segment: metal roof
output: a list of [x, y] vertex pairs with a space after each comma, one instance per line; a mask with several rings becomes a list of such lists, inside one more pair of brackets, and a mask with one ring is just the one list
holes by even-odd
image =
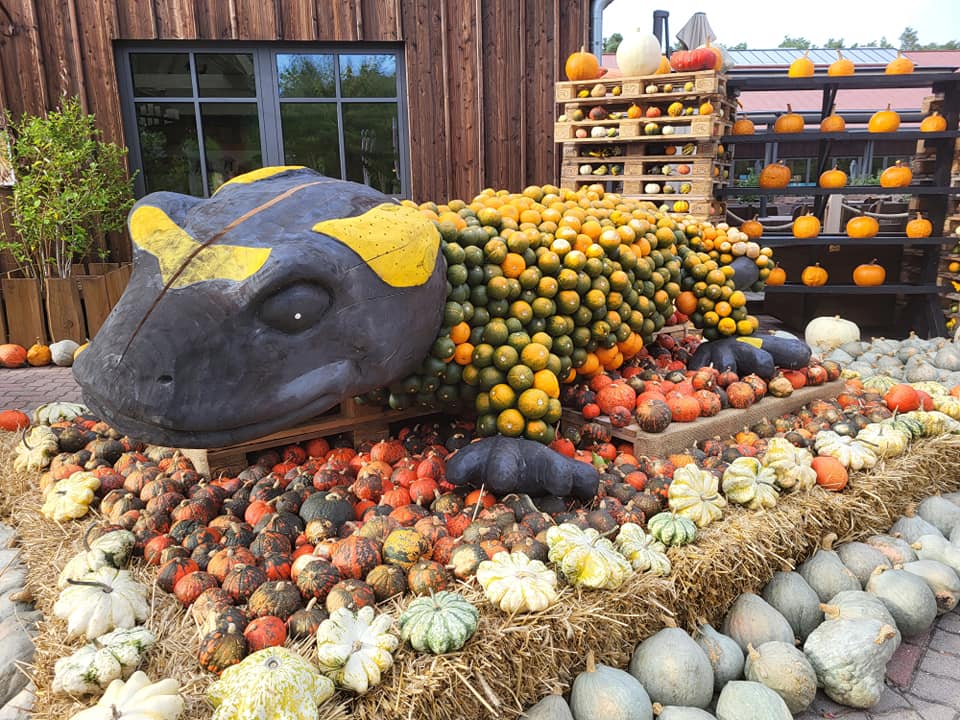
[[[781, 48], [767, 49], [727, 50], [737, 66], [759, 66], [780, 65], [787, 66], [794, 60], [803, 55], [804, 51], [799, 49]], [[851, 60], [857, 65], [885, 65], [897, 55], [897, 49], [866, 47], [858, 48], [843, 48], [843, 55]], [[837, 59], [837, 54], [835, 49], [816, 48], [809, 50], [809, 58], [817, 65], [828, 65]]]

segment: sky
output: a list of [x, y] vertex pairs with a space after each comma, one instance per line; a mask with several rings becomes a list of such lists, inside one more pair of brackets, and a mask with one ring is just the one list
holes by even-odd
[[882, 3], [845, 0], [805, 0], [796, 4], [778, 2], [738, 4], [683, 0], [663, 0], [653, 3], [636, 0], [614, 0], [605, 10], [603, 16], [603, 37], [637, 27], [645, 31], [652, 30], [653, 10], [660, 9], [669, 11], [669, 30], [673, 43], [677, 31], [698, 11], [705, 12], [718, 41], [726, 45], [734, 45], [744, 41], [750, 49], [776, 48], [786, 33], [793, 37], [805, 37], [815, 46], [822, 46], [831, 38], [844, 38], [844, 45], [862, 44], [885, 37], [895, 46], [905, 27], [909, 26], [917, 31], [920, 44], [960, 40], [960, 3], [956, 0], [912, 0], [909, 4], [891, 3], [885, 8]]

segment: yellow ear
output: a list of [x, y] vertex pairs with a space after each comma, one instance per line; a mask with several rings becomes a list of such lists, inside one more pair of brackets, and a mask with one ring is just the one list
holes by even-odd
[[215, 190], [213, 194], [215, 194], [225, 187], [232, 184], [248, 184], [291, 170], [303, 169], [306, 166], [298, 165], [292, 165], [290, 166], [270, 166], [257, 169], [234, 177], [226, 181]]
[[381, 204], [358, 216], [322, 221], [313, 226], [312, 230], [331, 236], [356, 252], [383, 281], [394, 287], [412, 287], [422, 285], [427, 282], [434, 270], [440, 245], [440, 237], [435, 225], [417, 210], [403, 205]]
[[[158, 258], [162, 281], [166, 285], [200, 244], [160, 209], [149, 205], [141, 205], [129, 217], [129, 228], [132, 240], [135, 244]], [[171, 287], [176, 289], [200, 282], [217, 279], [239, 281], [249, 278], [261, 269], [269, 257], [271, 249], [216, 244], [202, 249], [185, 267]]]

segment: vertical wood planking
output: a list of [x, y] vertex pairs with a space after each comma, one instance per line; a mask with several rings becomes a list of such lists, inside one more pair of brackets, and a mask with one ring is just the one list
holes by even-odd
[[[590, 0], [556, 0], [555, 4], [557, 16], [555, 21], [556, 35], [553, 43], [555, 60], [555, 81], [563, 81], [567, 80], [564, 69], [566, 58], [586, 44], [589, 36], [590, 8]], [[552, 176], [554, 183], [559, 181], [561, 160], [556, 146], [551, 143], [553, 151]], [[553, 105], [554, 91], [551, 86], [549, 93], [551, 108], [551, 118], [558, 109]], [[550, 133], [552, 141], [552, 129]]]
[[200, 39], [223, 40], [236, 39], [234, 32], [236, 25], [235, 4], [233, 0], [194, 0], [196, 5], [197, 23]]
[[56, 7], [49, 3], [40, 3], [37, 8], [38, 34], [43, 54], [47, 89], [50, 104], [59, 104], [59, 98], [65, 95], [70, 97], [79, 96], [84, 106], [86, 102], [81, 74], [82, 70], [75, 10], [72, 0], [66, 0]]
[[370, 41], [396, 41], [400, 39], [399, 30], [400, 26], [398, 5], [400, 0], [360, 0], [360, 7], [363, 29], [363, 40]]
[[4, 302], [8, 337], [10, 342], [28, 347], [33, 344], [38, 337], [42, 338], [46, 337], [45, 327], [40, 298], [39, 282], [33, 279], [19, 278], [0, 280]]
[[527, 44], [527, 56], [524, 64], [525, 72], [526, 102], [523, 109], [526, 114], [524, 145], [527, 149], [523, 185], [552, 183], [554, 179], [553, 157], [554, 153], [553, 136], [553, 122], [556, 111], [553, 101], [555, 42], [553, 33], [555, 5], [541, 0], [525, 0], [525, 21]]
[[483, 153], [480, 128], [478, 120], [484, 112], [479, 100], [480, 73], [476, 61], [480, 39], [476, 30], [479, 24], [476, 4], [459, 0], [444, 0], [446, 91], [446, 119], [451, 197], [457, 197], [468, 201], [482, 189], [482, 173], [480, 161]]
[[[156, 37], [160, 39], [195, 39], [200, 37], [198, 29], [197, 4], [196, 0], [153, 0], [155, 12], [157, 32]], [[124, 0], [138, 6], [141, 0]], [[226, 5], [225, 0], [222, 4]]]
[[275, 0], [235, 0], [238, 34], [238, 39], [245, 40], [274, 40], [280, 37], [277, 25], [277, 9]]
[[93, 338], [105, 321], [112, 307], [108, 297], [106, 278], [102, 276], [87, 276], [75, 278], [79, 285], [82, 298], [87, 337]]
[[282, 38], [286, 40], [299, 40], [310, 41], [317, 39], [317, 27], [316, 6], [312, 0], [280, 0], [279, 9]]
[[153, 0], [116, 0], [119, 38], [131, 40], [135, 39], [140, 40], [153, 39], [157, 38], [157, 18]]
[[73, 278], [49, 278], [47, 282], [48, 306], [51, 310], [49, 314], [49, 332], [52, 340], [57, 341], [64, 339], [71, 339], [78, 343], [83, 343], [87, 337], [79, 291], [77, 283]]
[[507, 3], [485, 0], [481, 20], [484, 41], [481, 67], [484, 107], [478, 110], [485, 113], [483, 147], [486, 163], [483, 185], [498, 188], [517, 189], [521, 184], [522, 172], [519, 161], [522, 138], [520, 132], [520, 114], [522, 110], [516, 96], [524, 75], [520, 63], [520, 43], [524, 41], [519, 23], [520, 15], [518, 2]]
[[7, 330], [2, 292], [0, 292], [0, 343], [8, 343]]
[[44, 69], [44, 60], [39, 35], [39, 29], [34, 0], [16, 0], [4, 3], [10, 14], [15, 31], [13, 35], [0, 34], [0, 71], [4, 78], [4, 84], [7, 89], [7, 108], [16, 119], [23, 114], [41, 114], [48, 106], [48, 92]]
[[85, 77], [84, 83], [89, 111], [95, 115], [106, 140], [124, 144], [120, 118], [120, 107], [112, 43], [118, 32], [116, 6], [112, 3], [105, 3], [99, 0], [74, 0], [76, 4], [82, 69]]
[[357, 34], [357, 5], [360, 0], [316, 0], [317, 14], [318, 38], [322, 41], [356, 41], [360, 39]]

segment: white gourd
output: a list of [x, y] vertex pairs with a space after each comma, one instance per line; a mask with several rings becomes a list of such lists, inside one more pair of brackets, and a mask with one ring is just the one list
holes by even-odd
[[625, 34], [616, 52], [617, 64], [624, 77], [647, 75], [653, 74], [658, 68], [661, 57], [660, 43], [654, 35], [638, 30], [634, 32]]
[[35, 425], [29, 429], [15, 448], [14, 469], [18, 471], [34, 472], [42, 470], [48, 467], [53, 458], [59, 451], [58, 439], [51, 428], [40, 425]]
[[803, 652], [791, 644], [780, 642], [767, 642], [756, 648], [749, 646], [744, 671], [747, 680], [761, 683], [775, 692], [783, 699], [791, 713], [801, 713], [809, 707], [817, 693], [817, 679], [816, 674]]
[[796, 637], [803, 641], [823, 620], [823, 614], [819, 607], [820, 599], [816, 592], [798, 572], [778, 571], [764, 587], [762, 593], [763, 599], [782, 614], [790, 625]]
[[62, 590], [53, 608], [54, 615], [68, 621], [67, 638], [71, 640], [84, 635], [89, 642], [116, 628], [131, 628], [147, 619], [149, 608], [146, 600], [147, 588], [142, 584], [135, 581], [129, 571], [105, 567], [78, 578], [73, 579], [69, 586]]
[[601, 536], [597, 531], [591, 528], [584, 530], [569, 522], [547, 529], [546, 539], [549, 550], [548, 559], [557, 565], [563, 575], [571, 585], [595, 589], [614, 589], [620, 586], [633, 572], [631, 565], [615, 548], [609, 539]]
[[822, 602], [826, 602], [838, 593], [845, 590], [858, 590], [862, 588], [860, 581], [842, 562], [836, 552], [832, 550], [832, 545], [837, 536], [831, 533], [824, 537], [820, 548], [807, 560], [798, 567], [798, 572], [816, 592]]
[[50, 347], [52, 361], [55, 365], [63, 367], [68, 367], [72, 365], [76, 351], [79, 347], [79, 344], [72, 340], [66, 339], [51, 344]]
[[906, 451], [910, 438], [905, 432], [894, 427], [887, 423], [870, 423], [857, 433], [856, 440], [871, 449], [878, 457], [887, 458], [898, 457]]
[[185, 703], [179, 692], [179, 684], [177, 680], [168, 678], [152, 683], [143, 671], [136, 671], [125, 681], [118, 679], [113, 680], [97, 704], [72, 716], [70, 720], [176, 720], [184, 711]]
[[776, 475], [776, 483], [781, 489], [788, 490], [795, 488], [799, 490], [811, 490], [816, 483], [816, 473], [811, 467], [813, 456], [806, 448], [798, 448], [789, 441], [781, 437], [774, 437], [769, 440], [766, 452], [762, 461], [764, 467], [773, 469]]
[[850, 542], [839, 545], [836, 552], [841, 561], [857, 578], [862, 587], [866, 585], [876, 567], [892, 568], [892, 564], [882, 552], [866, 543], [856, 542]]
[[668, 576], [672, 569], [671, 563], [666, 553], [666, 546], [651, 535], [646, 534], [636, 523], [626, 523], [621, 526], [616, 538], [615, 545], [619, 552], [628, 560], [635, 571], [640, 572], [647, 572], [660, 576]]
[[482, 561], [477, 568], [476, 576], [488, 600], [502, 611], [509, 614], [541, 611], [553, 604], [557, 598], [557, 577], [555, 572], [538, 560], [534, 560], [525, 554], [500, 552], [495, 555], [492, 560]]
[[365, 694], [368, 689], [380, 684], [383, 675], [393, 664], [393, 653], [399, 645], [399, 638], [390, 632], [393, 622], [391, 616], [385, 613], [376, 615], [373, 607], [364, 606], [355, 613], [346, 608], [337, 608], [330, 617], [322, 622], [317, 632], [317, 654], [319, 669], [339, 686], [359, 694]]
[[121, 529], [108, 532], [88, 544], [86, 549], [67, 562], [60, 574], [58, 581], [58, 588], [62, 589], [68, 586], [68, 578], [77, 578], [103, 567], [119, 568], [125, 566], [132, 553], [135, 543], [135, 536], [131, 531]]
[[140, 626], [128, 629], [118, 629], [99, 637], [96, 642], [85, 645], [71, 655], [57, 660], [54, 667], [53, 692], [72, 695], [100, 694], [113, 680], [120, 678], [127, 679], [138, 667], [144, 654], [152, 648], [156, 641], [154, 634], [145, 627]]
[[33, 411], [33, 423], [43, 425], [50, 425], [55, 422], [66, 421], [71, 421], [79, 415], [85, 414], [90, 411], [83, 404], [58, 401], [54, 402], [46, 403], [39, 406]]
[[881, 568], [875, 570], [866, 586], [866, 590], [880, 598], [895, 620], [898, 629], [904, 637], [913, 637], [927, 631], [935, 620], [937, 615], [937, 603], [934, 593], [923, 579], [911, 573], [897, 569]]
[[925, 581], [935, 595], [938, 608], [938, 615], [942, 615], [954, 609], [960, 601], [960, 577], [954, 569], [936, 560], [924, 559], [903, 564], [903, 570], [916, 575]]
[[739, 457], [732, 462], [723, 473], [723, 492], [729, 501], [745, 506], [751, 510], [775, 508], [779, 497], [776, 472], [772, 469], [763, 467], [760, 461], [754, 457]]
[[745, 681], [734, 681], [727, 684], [720, 693], [716, 708], [716, 716], [718, 720], [792, 720], [793, 716], [784, 701], [777, 693], [760, 683]]
[[669, 705], [676, 705], [706, 708], [711, 702], [714, 688], [713, 671], [710, 661], [699, 645], [684, 630], [674, 627], [667, 627], [641, 642], [634, 651], [629, 666], [629, 672], [641, 682], [653, 702]]
[[857, 470], [874, 467], [878, 460], [877, 456], [871, 448], [849, 436], [844, 436], [830, 430], [822, 430], [817, 433], [815, 440], [815, 448], [819, 455], [825, 455], [835, 457], [846, 469]]
[[804, 334], [805, 341], [816, 352], [822, 354], [834, 349], [860, 340], [860, 328], [854, 323], [836, 316], [822, 316], [813, 319], [807, 324]]
[[697, 643], [706, 655], [713, 669], [714, 689], [721, 688], [729, 681], [740, 679], [743, 675], [744, 659], [744, 653], [736, 641], [724, 634], [719, 632], [706, 622], [701, 622], [694, 636]]
[[728, 504], [720, 494], [718, 478], [711, 472], [699, 468], [693, 463], [676, 469], [668, 490], [668, 503], [670, 510], [677, 514], [688, 518], [701, 528], [722, 517], [722, 508]]

